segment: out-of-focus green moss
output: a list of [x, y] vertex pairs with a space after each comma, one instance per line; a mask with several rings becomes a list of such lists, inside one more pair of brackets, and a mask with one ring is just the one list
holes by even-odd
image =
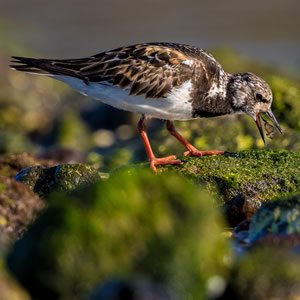
[[116, 150], [115, 151], [106, 157], [104, 161], [104, 165], [105, 165], [107, 170], [113, 170], [118, 168], [123, 167], [131, 163], [133, 158], [133, 154], [132, 151], [127, 148], [124, 148]]
[[155, 175], [150, 170], [134, 169], [129, 171], [117, 172], [107, 181], [99, 182], [83, 191], [70, 195], [56, 193], [49, 200], [50, 206], [38, 221], [31, 227], [22, 240], [17, 242], [8, 259], [8, 264], [17, 277], [33, 295], [51, 295], [65, 299], [73, 299], [84, 292], [89, 292], [93, 286], [111, 278], [129, 278], [143, 277], [172, 289], [181, 299], [204, 299], [207, 281], [214, 276], [221, 278], [225, 275], [231, 257], [227, 242], [222, 234], [222, 224], [219, 214], [213, 206], [213, 199], [204, 191], [183, 178], [172, 174]]
[[290, 128], [297, 130], [299, 134], [300, 126], [300, 84], [294, 81], [287, 78], [281, 76], [277, 76], [273, 75], [274, 76], [270, 76], [269, 82], [271, 86], [273, 93], [274, 98], [274, 102], [273, 106], [278, 118]]
[[34, 151], [35, 149], [34, 145], [30, 142], [29, 138], [24, 134], [18, 131], [7, 129], [1, 129], [1, 126], [0, 128], [0, 153], [14, 153], [18, 152], [18, 153], [27, 151]]
[[252, 300], [281, 299], [294, 300], [299, 299], [300, 295], [300, 267], [299, 269], [300, 261], [299, 254], [292, 253], [286, 249], [279, 249], [274, 247], [258, 248], [251, 253], [243, 256], [237, 264], [234, 270], [227, 293], [219, 300], [225, 300], [229, 299], [234, 300]]
[[36, 132], [44, 132], [56, 116], [57, 109], [61, 104], [60, 99], [60, 95], [66, 94], [66, 88], [62, 85], [53, 80], [39, 76], [35, 76], [15, 71], [9, 69], [7, 65], [7, 59], [10, 55], [6, 55], [0, 51], [0, 61], [5, 59], [5, 61], [2, 65], [7, 67], [0, 70], [0, 127], [1, 128], [17, 131], [24, 134], [35, 131]]
[[300, 194], [288, 197], [281, 200], [270, 201], [261, 207], [254, 216], [251, 222], [249, 233], [249, 241], [252, 242], [269, 234], [287, 235], [300, 233]]
[[57, 144], [61, 147], [70, 148], [74, 148], [79, 150], [84, 151], [88, 150], [91, 146], [91, 140], [90, 131], [85, 123], [81, 120], [79, 116], [73, 112], [67, 112], [63, 117], [63, 118], [59, 124], [58, 131], [57, 140]]
[[211, 156], [206, 156], [198, 158], [192, 157], [186, 158], [183, 165], [161, 168], [161, 170], [172, 169], [176, 169], [179, 173], [192, 178], [197, 181], [206, 184], [210, 190], [214, 190], [222, 200], [228, 201], [239, 194], [243, 194], [257, 200], [264, 201], [273, 197], [299, 191], [300, 185], [300, 152], [277, 151], [257, 150], [250, 150], [233, 153], [226, 153], [225, 155]]
[[18, 173], [15, 177], [16, 180], [21, 182], [29, 187], [29, 188], [43, 197], [48, 196], [52, 192], [56, 190], [67, 191], [71, 191], [77, 188], [85, 186], [101, 178], [101, 176], [93, 166], [82, 164], [62, 164], [54, 167], [48, 168], [44, 168], [40, 166], [35, 166], [24, 169]]

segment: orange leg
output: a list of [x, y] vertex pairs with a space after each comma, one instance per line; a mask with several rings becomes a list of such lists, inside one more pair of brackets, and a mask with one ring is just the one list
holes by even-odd
[[156, 158], [152, 150], [146, 131], [145, 121], [145, 117], [143, 114], [138, 122], [137, 129], [142, 139], [148, 158], [150, 162], [150, 167], [154, 170], [152, 171], [157, 172], [156, 166], [161, 165], [178, 165], [183, 163], [179, 160], [175, 158], [177, 157], [173, 155], [171, 156], [160, 158]]
[[182, 143], [187, 150], [188, 151], [184, 152], [184, 156], [189, 156], [187, 155], [196, 156], [215, 155], [225, 154], [224, 153], [224, 151], [215, 150], [201, 151], [196, 148], [185, 139], [182, 135], [177, 132], [172, 122], [171, 121], [167, 121], [166, 124], [167, 129], [171, 135], [172, 135], [181, 143]]

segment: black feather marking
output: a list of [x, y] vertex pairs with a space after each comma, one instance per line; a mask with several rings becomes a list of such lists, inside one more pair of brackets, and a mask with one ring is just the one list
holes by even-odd
[[129, 94], [132, 95], [139, 95], [143, 94], [143, 92], [147, 90], [148, 86], [148, 82], [134, 82], [132, 85], [131, 89]]
[[131, 83], [130, 79], [128, 77], [124, 76], [123, 77], [119, 83], [118, 85], [122, 88], [124, 88], [128, 87]]

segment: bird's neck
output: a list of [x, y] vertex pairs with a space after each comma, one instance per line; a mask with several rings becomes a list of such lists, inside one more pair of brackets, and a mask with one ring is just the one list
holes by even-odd
[[227, 74], [226, 96], [226, 101], [228, 104], [233, 113], [241, 113], [242, 111], [243, 106], [244, 102], [243, 99], [247, 98], [247, 92], [246, 94], [245, 89], [243, 86], [241, 77], [243, 73], [239, 73], [235, 74]]
[[230, 94], [228, 92], [228, 86], [230, 81], [231, 75], [221, 70], [218, 75], [218, 77], [213, 78], [212, 83], [207, 91], [201, 94], [197, 94], [197, 98], [194, 102], [194, 106], [193, 117], [211, 117], [224, 115], [231, 114], [235, 112], [232, 107]]

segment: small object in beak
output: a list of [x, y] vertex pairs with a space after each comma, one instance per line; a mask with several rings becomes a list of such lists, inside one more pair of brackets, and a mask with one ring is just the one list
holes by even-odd
[[270, 137], [268, 138], [273, 139], [274, 137], [275, 131], [275, 127], [269, 123], [268, 124], [267, 120], [262, 117], [261, 117], [264, 123], [264, 127], [266, 132], [267, 137]]
[[283, 132], [278, 122], [271, 109], [269, 109], [266, 113], [266, 114], [277, 128], [282, 135]]
[[258, 113], [257, 112], [255, 121], [259, 131], [262, 139], [264, 143], [265, 144], [266, 144], [264, 134], [262, 127], [260, 116], [260, 113]]

